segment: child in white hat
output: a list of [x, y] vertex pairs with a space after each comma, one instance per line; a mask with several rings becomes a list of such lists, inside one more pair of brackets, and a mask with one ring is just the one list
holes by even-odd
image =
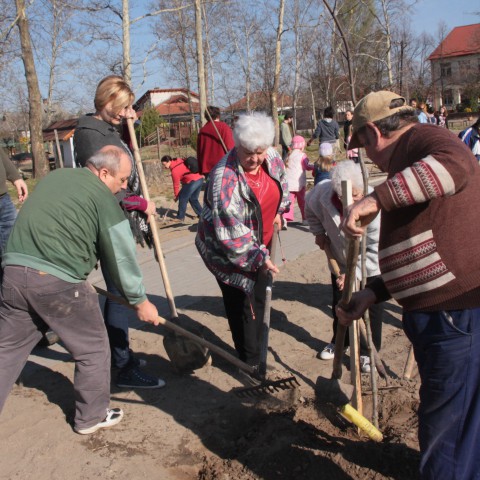
[[291, 145], [291, 151], [286, 161], [286, 174], [290, 196], [290, 210], [283, 214], [284, 221], [294, 221], [294, 211], [295, 201], [298, 201], [299, 208], [301, 213], [302, 221], [303, 225], [309, 225], [306, 220], [304, 211], [305, 205], [306, 179], [306, 170], [313, 170], [313, 165], [310, 164], [307, 156], [304, 152], [306, 144], [305, 139], [298, 135], [293, 137]]

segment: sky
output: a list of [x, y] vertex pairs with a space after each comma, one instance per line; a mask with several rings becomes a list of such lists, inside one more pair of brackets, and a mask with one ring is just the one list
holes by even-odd
[[418, 0], [417, 4], [413, 6], [412, 30], [418, 34], [424, 31], [434, 35], [440, 22], [443, 21], [447, 26], [447, 32], [457, 26], [468, 25], [476, 23], [480, 23], [480, 16], [472, 14], [475, 12], [480, 12], [480, 4], [475, 0]]

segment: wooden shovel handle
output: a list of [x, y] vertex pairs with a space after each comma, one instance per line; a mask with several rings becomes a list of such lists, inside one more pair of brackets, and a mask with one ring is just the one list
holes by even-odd
[[[216, 345], [202, 338], [172, 322], [160, 316], [158, 316], [159, 323], [168, 329], [178, 334], [190, 339], [199, 344], [207, 348], [238, 368], [252, 375], [256, 373], [255, 368], [245, 363]], [[98, 294], [105, 296], [111, 300], [123, 305], [132, 310], [136, 309], [122, 298], [100, 288], [94, 285], [94, 288]]]
[[[148, 219], [151, 228], [155, 251], [156, 251], [156, 258], [159, 265], [164, 285], [166, 295], [172, 317], [174, 318], [178, 317], [173, 295], [160, 242], [156, 221], [154, 215], [149, 215]], [[133, 149], [133, 152], [136, 166], [140, 181], [142, 192], [145, 199], [149, 202], [150, 198], [148, 188], [146, 181], [142, 163], [135, 132], [132, 118], [127, 118], [127, 124]]]
[[[347, 308], [350, 302], [356, 280], [356, 266], [358, 259], [360, 241], [358, 237], [347, 239], [346, 266], [346, 271], [344, 287], [342, 291], [342, 298], [339, 303], [339, 307]], [[342, 375], [342, 367], [345, 336], [347, 331], [347, 327], [343, 326], [338, 321], [335, 342], [334, 360], [333, 365], [332, 378], [336, 379], [340, 379]], [[351, 182], [342, 181], [342, 199], [345, 213], [347, 208], [352, 202]]]

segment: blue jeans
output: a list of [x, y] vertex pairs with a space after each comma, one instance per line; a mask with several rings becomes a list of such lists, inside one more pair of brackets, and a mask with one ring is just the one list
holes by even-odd
[[7, 241], [14, 224], [17, 214], [16, 209], [8, 194], [4, 194], [3, 196], [0, 196], [0, 255], [3, 255]]
[[420, 466], [421, 478], [425, 480], [471, 480], [480, 478], [480, 457], [478, 450], [480, 443], [480, 308], [467, 310], [427, 312], [405, 312], [403, 316], [404, 330], [413, 345], [421, 379], [419, 416], [419, 442], [422, 459]]
[[198, 217], [201, 215], [202, 207], [198, 199], [203, 185], [204, 179], [202, 178], [200, 179], [183, 185], [180, 191], [178, 199], [179, 203], [177, 218], [183, 220], [185, 217], [187, 206], [188, 201]]
[[[112, 358], [112, 365], [120, 369], [130, 366], [131, 355], [131, 351], [129, 347], [129, 323], [128, 318], [129, 310], [124, 306], [107, 298], [105, 302], [104, 311], [104, 320], [108, 336]], [[121, 297], [122, 295], [113, 282], [107, 269], [101, 263], [101, 268], [108, 292]]]

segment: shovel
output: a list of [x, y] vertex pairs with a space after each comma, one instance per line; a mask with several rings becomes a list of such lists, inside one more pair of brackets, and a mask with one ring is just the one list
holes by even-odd
[[[175, 333], [176, 337], [184, 339], [186, 343], [190, 342], [203, 348], [206, 352], [210, 351], [215, 353], [227, 361], [243, 371], [255, 378], [258, 374], [257, 368], [249, 365], [235, 357], [216, 345], [202, 338], [172, 322], [160, 316], [158, 318], [160, 324]], [[265, 381], [257, 387], [258, 394], [263, 393], [267, 393], [292, 388], [293, 383], [299, 383], [293, 376], [288, 378], [274, 381]], [[135, 308], [121, 297], [117, 296], [98, 287], [94, 286], [97, 293], [109, 298], [111, 300], [123, 305], [132, 310]], [[169, 351], [166, 351], [175, 367], [175, 357], [170, 357]], [[234, 393], [241, 397], [246, 395], [241, 394], [234, 390]], [[183, 357], [180, 358], [183, 366]]]
[[[202, 367], [208, 362], [210, 357], [208, 349], [196, 342], [190, 338], [183, 336], [179, 336], [174, 332], [164, 337], [164, 345], [169, 357], [179, 371], [184, 372], [188, 372]], [[178, 319], [178, 315], [163, 255], [156, 223], [154, 215], [150, 215], [148, 220], [150, 224], [156, 254], [155, 257], [159, 265], [164, 285], [166, 297], [168, 302], [172, 319]], [[127, 118], [127, 124], [132, 144], [135, 161], [143, 194], [146, 200], [150, 200], [147, 183], [146, 182], [132, 118]]]

